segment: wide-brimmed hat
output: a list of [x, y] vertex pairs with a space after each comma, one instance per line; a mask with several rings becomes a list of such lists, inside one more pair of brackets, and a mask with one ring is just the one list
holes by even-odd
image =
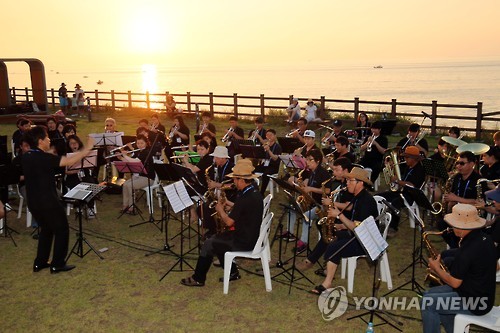
[[347, 178], [356, 179], [365, 183], [369, 185], [374, 185], [368, 176], [368, 171], [359, 167], [353, 167], [351, 171], [346, 176]]
[[61, 83], [61, 86], [65, 87], [67, 85], [64, 83], [65, 82]]
[[308, 99], [307, 103], [313, 103], [315, 102], [311, 99]]
[[227, 177], [236, 178], [251, 179], [260, 177], [259, 176], [252, 173], [255, 169], [250, 159], [246, 159], [242, 158], [244, 159], [239, 159], [236, 164], [232, 169], [233, 172], [227, 175]]
[[500, 203], [500, 187], [499, 185], [496, 189], [490, 190], [485, 192], [485, 195], [487, 199], [497, 201], [495, 202]]
[[417, 158], [421, 157], [420, 154], [420, 150], [415, 146], [408, 146], [404, 151], [404, 152], [402, 155], [405, 157], [410, 157]]
[[304, 133], [303, 137], [308, 137], [315, 138], [315, 132], [311, 130], [306, 130]]
[[75, 88], [81, 88], [81, 87], [78, 83], [77, 85], [76, 83]]
[[459, 203], [452, 207], [452, 213], [444, 215], [444, 220], [451, 226], [458, 229], [476, 229], [484, 227], [486, 220], [483, 218], [479, 217], [477, 210], [473, 205]]
[[226, 147], [222, 146], [216, 146], [213, 153], [210, 154], [210, 156], [221, 158], [230, 158], [228, 154], [228, 150]]

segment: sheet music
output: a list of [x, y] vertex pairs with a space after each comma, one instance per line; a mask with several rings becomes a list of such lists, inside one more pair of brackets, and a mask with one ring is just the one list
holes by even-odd
[[362, 245], [365, 249], [369, 256], [372, 261], [376, 259], [387, 249], [388, 245], [386, 241], [382, 236], [375, 222], [374, 216], [369, 216], [358, 226], [353, 230], [356, 236]]
[[165, 193], [175, 213], [177, 213], [193, 205], [193, 201], [190, 198], [186, 190], [182, 181], [179, 181], [169, 185], [163, 186]]
[[88, 185], [82, 184], [78, 184], [64, 195], [65, 198], [81, 200], [85, 200], [88, 196], [92, 194], [92, 193], [93, 192], [88, 190]]
[[[88, 154], [80, 161], [79, 161], [72, 165], [65, 168], [68, 170], [78, 170], [82, 168], [92, 168], [96, 166], [97, 162], [97, 150], [93, 149], [95, 150], [90, 150]], [[71, 157], [73, 155], [77, 154], [77, 152], [73, 153], [71, 152], [66, 154], [67, 157]]]

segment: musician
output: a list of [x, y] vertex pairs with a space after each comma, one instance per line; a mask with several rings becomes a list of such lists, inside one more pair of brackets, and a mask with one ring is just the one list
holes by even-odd
[[311, 130], [306, 130], [303, 135], [303, 139], [305, 144], [304, 146], [295, 150], [294, 155], [300, 155], [304, 157], [311, 151], [314, 150], [318, 150], [319, 152], [319, 148], [315, 145], [315, 132]]
[[[332, 123], [333, 129], [333, 131], [327, 131], [325, 135], [322, 139], [322, 143], [326, 141], [331, 145], [335, 143], [337, 138], [342, 136], [346, 137], [346, 136], [343, 132], [343, 124], [342, 120], [338, 119], [337, 119]], [[328, 153], [331, 151], [324, 151], [324, 153]]]
[[261, 186], [261, 194], [264, 195], [270, 180], [268, 176], [279, 173], [279, 167], [281, 161], [279, 157], [282, 153], [282, 149], [277, 140], [276, 135], [276, 131], [273, 129], [268, 129], [265, 136], [267, 141], [263, 146], [266, 153], [266, 158], [262, 161], [260, 165], [256, 167], [256, 171], [262, 173]]
[[[489, 180], [493, 180], [500, 179], [500, 147], [495, 146], [491, 146], [487, 152], [482, 155], [483, 165], [480, 170], [481, 177], [485, 178]], [[493, 184], [491, 184], [490, 189], [494, 188]]]
[[[162, 146], [160, 142], [156, 142], [153, 140], [157, 137], [149, 130], [149, 127], [148, 127], [141, 126], [136, 129], [136, 137], [140, 135], [142, 135], [146, 137], [150, 143], [152, 151], [152, 155], [158, 159], [162, 158], [161, 157]], [[127, 145], [132, 151], [134, 148], [131, 144], [127, 144]], [[152, 137], [153, 139], [150, 138]]]
[[382, 127], [382, 123], [379, 121], [375, 121], [371, 126], [371, 136], [366, 138], [361, 146], [361, 151], [365, 152], [359, 163], [364, 167], [372, 169], [372, 172], [370, 178], [372, 182], [375, 182], [379, 175], [382, 169], [383, 161], [383, 157], [386, 150], [388, 146], [388, 140], [386, 136], [381, 133]]
[[[232, 170], [233, 172], [226, 176], [231, 177], [238, 191], [237, 197], [234, 202], [227, 201], [224, 206], [219, 202], [217, 203], [216, 210], [222, 221], [229, 227], [233, 227], [234, 230], [225, 231], [221, 234], [215, 235], [205, 241], [201, 249], [194, 273], [191, 277], [188, 277], [181, 280], [181, 284], [188, 286], [196, 286], [200, 287], [205, 285], [206, 276], [212, 264], [213, 257], [217, 256], [222, 267], [224, 267], [224, 254], [228, 251], [249, 251], [253, 249], [259, 236], [260, 228], [262, 222], [263, 206], [263, 199], [257, 188], [253, 186], [253, 180], [258, 177], [253, 173], [254, 169], [251, 162], [246, 159], [240, 159]], [[241, 279], [239, 272], [235, 263], [232, 263], [230, 277], [230, 281]], [[225, 213], [226, 206], [232, 207], [231, 213]]]
[[108, 118], [105, 119], [105, 127], [104, 129], [105, 133], [113, 133], [117, 132], [116, 127], [116, 120], [113, 118], [108, 117]]
[[456, 126], [452, 126], [448, 131], [448, 135], [454, 138], [459, 138], [460, 136], [460, 128]]
[[160, 123], [159, 116], [157, 113], [155, 113], [151, 115], [151, 123], [149, 126], [150, 136], [149, 134], [149, 139], [151, 143], [155, 142], [155, 141], [160, 144], [162, 148], [165, 147], [166, 143], [165, 132], [166, 131], [165, 126]]
[[260, 116], [259, 116], [255, 118], [254, 123], [256, 127], [256, 129], [250, 131], [248, 135], [248, 139], [253, 139], [255, 145], [260, 145], [264, 144], [264, 142], [266, 135], [266, 129], [263, 127], [264, 123], [264, 118]]
[[416, 146], [425, 157], [428, 153], [428, 144], [425, 138], [423, 138], [416, 143], [416, 140], [420, 133], [420, 125], [416, 123], [409, 124], [407, 137], [400, 140], [396, 146], [403, 150], [409, 146]]
[[197, 152], [200, 157], [199, 162], [195, 165], [189, 162], [189, 155], [184, 155], [183, 160], [183, 165], [188, 168], [194, 173], [196, 174], [199, 181], [206, 189], [208, 185], [205, 175], [205, 170], [213, 164], [213, 157], [209, 153], [209, 144], [205, 141], [201, 140], [197, 142]]
[[308, 121], [304, 118], [302, 117], [298, 119], [297, 124], [297, 128], [293, 131], [286, 135], [289, 137], [295, 138], [299, 140], [303, 143], [305, 144], [304, 133], [305, 133], [307, 129], [307, 125]]
[[[336, 191], [342, 188], [347, 188], [347, 175], [351, 170], [353, 166], [350, 160], [342, 156], [341, 158], [335, 159], [332, 166], [334, 180], [330, 182], [331, 186], [331, 191]], [[306, 270], [314, 266], [314, 265], [324, 253], [328, 245], [323, 238], [323, 231], [321, 226], [317, 225], [317, 227], [320, 233], [320, 238], [314, 249], [310, 252], [305, 260], [297, 265], [298, 270]], [[346, 191], [340, 191], [334, 199], [333, 205], [340, 210], [350, 219], [352, 206], [348, 204], [353, 198], [353, 194]], [[332, 205], [332, 201], [329, 196], [322, 198], [323, 211], [328, 210], [328, 206]], [[317, 270], [318, 274], [324, 275], [323, 269]], [[335, 223], [341, 223], [338, 219]]]
[[496, 284], [495, 279], [497, 260], [495, 245], [490, 237], [481, 231], [485, 224], [485, 220], [479, 217], [474, 206], [466, 204], [458, 204], [454, 206], [451, 214], [447, 214], [444, 218], [447, 224], [453, 228], [453, 233], [460, 238], [460, 246], [456, 253], [448, 273], [440, 266], [441, 260], [440, 254], [435, 258], [429, 258], [428, 264], [430, 269], [446, 284], [428, 290], [422, 295], [421, 312], [424, 332], [440, 332], [440, 325], [444, 326], [446, 332], [453, 332], [455, 315], [462, 314], [484, 315], [490, 311], [494, 305]]
[[[413, 200], [406, 192], [403, 186], [408, 185], [417, 188], [421, 188], [425, 180], [425, 172], [421, 162], [421, 157], [419, 149], [413, 145], [405, 148], [403, 155], [406, 166], [407, 167], [401, 170], [401, 175], [402, 179], [396, 179], [395, 174], [392, 180], [395, 183], [399, 186], [399, 191], [388, 191], [377, 194], [383, 197], [399, 210], [403, 207], [404, 203], [400, 193], [402, 193], [409, 205], [413, 205]], [[398, 230], [400, 219], [398, 215], [393, 215], [388, 232], [388, 236], [391, 237], [395, 236]]]
[[[33, 271], [36, 272], [49, 267], [52, 274], [72, 270], [76, 266], [66, 265], [69, 237], [69, 228], [65, 209], [60, 202], [55, 183], [54, 171], [55, 167], [63, 167], [75, 164], [88, 154], [94, 143], [90, 137], [83, 150], [70, 157], [53, 155], [45, 152], [50, 149], [50, 140], [45, 128], [41, 126], [36, 126], [26, 134], [26, 139], [29, 143], [31, 150], [22, 156], [22, 166], [25, 177], [27, 200], [28, 208], [40, 227], [37, 255], [33, 265]], [[54, 244], [53, 256], [50, 264], [48, 263], [53, 240]]]
[[141, 127], [149, 131], [150, 127], [149, 125], [149, 121], [147, 119], [143, 118], [144, 119], [139, 120], [139, 127]]
[[22, 135], [31, 129], [31, 122], [27, 119], [23, 117], [21, 117], [16, 121], [16, 125], [18, 128], [12, 135], [12, 141], [14, 145], [14, 149], [13, 153], [15, 157], [16, 156], [18, 155], [20, 151], [20, 143]]
[[55, 118], [56, 117], [51, 116], [47, 118], [47, 126], [49, 138], [52, 139], [50, 140], [62, 138], [61, 134], [57, 129], [57, 122]]
[[133, 206], [134, 205], [132, 191], [146, 187], [150, 184], [152, 184], [155, 178], [155, 172], [153, 166], [153, 157], [150, 153], [150, 144], [148, 138], [140, 134], [136, 139], [136, 144], [138, 149], [142, 149], [138, 152], [134, 152], [134, 156], [130, 157], [124, 154], [121, 159], [127, 162], [142, 162], [144, 169], [138, 174], [132, 174], [130, 179], [125, 182], [122, 187], [122, 199], [123, 199], [121, 211], [127, 214], [135, 214]]
[[212, 137], [216, 137], [216, 127], [210, 122], [212, 119], [211, 113], [207, 111], [204, 111], [201, 116], [202, 120], [202, 124], [201, 124], [196, 128], [196, 132], [200, 135], [207, 133], [211, 135]]
[[434, 160], [438, 160], [444, 162], [445, 162], [446, 158], [445, 153], [447, 152], [448, 148], [448, 144], [442, 139], [440, 139], [437, 144], [437, 148], [435, 149], [435, 153], [429, 157], [430, 159]]
[[317, 117], [317, 107], [312, 99], [308, 99], [305, 109], [306, 113], [305, 119], [306, 118], [308, 122], [320, 122], [323, 120], [319, 117]]
[[293, 98], [292, 103], [288, 106], [287, 110], [288, 116], [288, 122], [292, 122], [298, 120], [300, 117], [301, 119], [301, 110], [298, 98]]
[[353, 153], [352, 154], [349, 150], [349, 140], [345, 137], [343, 136], [339, 136], [335, 141], [335, 146], [336, 150], [333, 154], [334, 159], [341, 158], [339, 157], [344, 157], [348, 158], [353, 164], [355, 162], [356, 158]]
[[62, 133], [66, 143], [67, 143], [68, 139], [68, 137], [72, 135], [76, 135], [76, 128], [74, 125], [70, 124], [65, 124], [67, 125], [64, 125], [63, 131]]
[[[298, 180], [298, 184], [304, 192], [311, 196], [314, 202], [318, 204], [321, 202], [323, 192], [321, 186], [323, 182], [330, 179], [331, 177], [327, 170], [322, 167], [321, 165], [323, 157], [321, 152], [318, 150], [311, 150], [306, 155], [306, 160], [308, 172], [307, 178], [302, 181], [302, 183]], [[316, 210], [316, 206], [309, 206], [307, 211], [303, 211], [303, 215], [307, 217], [309, 221], [303, 220], [301, 236], [300, 240], [297, 242], [297, 246], [294, 250], [297, 254], [307, 249], [309, 234], [309, 229], [312, 223], [317, 217]], [[291, 234], [288, 240], [292, 237], [295, 230], [295, 226], [297, 215], [295, 211], [291, 211], [289, 222], [289, 227], [288, 232]], [[324, 185], [328, 193], [331, 186], [330, 181]]]
[[233, 141], [238, 140], [243, 140], [244, 138], [244, 130], [240, 127], [238, 126], [238, 122], [237, 117], [233, 116], [232, 115], [229, 119], [229, 123], [230, 127], [227, 131], [225, 135], [226, 136], [227, 134], [227, 140], [226, 147], [228, 147], [229, 155], [229, 156], [233, 157], [236, 153], [236, 148], [237, 144]]
[[171, 145], [175, 146], [182, 145], [189, 146], [190, 140], [190, 132], [189, 128], [185, 125], [184, 121], [181, 115], [176, 115], [173, 120], [173, 125], [170, 130], [169, 139]]
[[356, 127], [359, 129], [356, 129], [357, 137], [360, 140], [365, 140], [366, 137], [370, 135], [370, 131], [371, 123], [370, 123], [368, 115], [364, 112], [359, 112], [356, 121]]
[[498, 131], [494, 133], [493, 138], [493, 139], [495, 146], [500, 147], [500, 131]]
[[213, 153], [217, 145], [216, 138], [209, 133], [207, 132], [205, 132], [201, 135], [200, 140], [206, 141], [209, 145], [209, 153]]
[[[368, 177], [367, 171], [357, 167], [353, 167], [351, 171], [347, 176], [347, 190], [355, 196], [351, 202], [352, 209], [351, 213], [351, 217], [347, 217], [344, 212], [335, 207], [330, 208], [328, 215], [329, 217], [338, 219], [343, 224], [338, 224], [337, 239], [328, 245], [324, 257], [327, 261], [326, 276], [323, 282], [309, 292], [319, 295], [325, 290], [332, 287], [332, 283], [338, 266], [342, 258], [364, 255], [365, 251], [360, 243], [355, 237], [352, 231], [358, 224], [370, 216], [377, 217], [378, 213], [377, 204], [371, 194], [366, 190], [366, 186], [370, 186], [373, 184]], [[346, 245], [353, 237], [355, 239]]]

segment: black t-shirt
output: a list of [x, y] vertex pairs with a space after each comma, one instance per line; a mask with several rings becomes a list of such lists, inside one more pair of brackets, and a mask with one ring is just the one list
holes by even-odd
[[445, 159], [440, 153], [441, 152], [437, 152], [435, 153], [429, 157], [429, 158], [433, 160], [442, 161], [443, 161], [444, 163]]
[[352, 153], [348, 151], [348, 152], [342, 155], [337, 151], [333, 154], [335, 160], [341, 157], [344, 157], [350, 160], [352, 162], [350, 163], [355, 163], [356, 159], [355, 155]]
[[[354, 199], [354, 195], [346, 189], [340, 192], [339, 192], [337, 196], [335, 201], [341, 203], [345, 203], [350, 202]], [[352, 207], [350, 205], [348, 208], [343, 211], [343, 213], [347, 218], [351, 219], [351, 215], [352, 211], [351, 212]], [[337, 182], [338, 186], [342, 186], [342, 187], [346, 188], [347, 184], [348, 183], [344, 180], [345, 181], [341, 183]], [[332, 190], [337, 190], [337, 186], [336, 188], [332, 188]], [[341, 223], [338, 219], [336, 223]]]
[[483, 165], [480, 170], [481, 176], [486, 179], [491, 180], [499, 179], [500, 177], [500, 162], [497, 162], [490, 167], [486, 166], [488, 165]]
[[[409, 168], [405, 170], [402, 174], [402, 181], [406, 181], [412, 183], [415, 188], [421, 188], [421, 187], [425, 180], [425, 171], [422, 164], [419, 161], [413, 168]], [[402, 192], [410, 206], [414, 201], [411, 197], [407, 192], [404, 186]]]
[[[266, 173], [269, 174], [274, 174], [279, 172], [279, 168], [281, 160], [279, 157], [277, 160], [273, 160], [270, 156], [268, 152], [266, 152], [266, 159], [270, 160], [269, 161], [269, 165], [266, 168]], [[271, 147], [270, 145], [270, 149], [273, 154], [278, 156], [282, 154], [282, 148], [276, 141]]]
[[[19, 171], [19, 175], [21, 176], [24, 175], [22, 165], [22, 154], [21, 154], [17, 156], [12, 160], [12, 166]], [[25, 185], [24, 179], [23, 181], [19, 181], [18, 185], [21, 187]]]
[[187, 139], [183, 139], [178, 135], [176, 134], [173, 136], [171, 145], [174, 146], [185, 145], [189, 145], [190, 141], [190, 131], [188, 127], [186, 126], [182, 127], [182, 125], [178, 130], [178, 132], [183, 133], [181, 134], [187, 135]]
[[138, 152], [137, 157], [143, 163], [145, 172], [147, 173], [141, 172], [140, 175], [146, 177], [147, 177], [151, 179], [155, 179], [155, 173], [153, 163], [153, 154], [149, 154], [150, 148], [148, 148]]
[[229, 217], [235, 221], [234, 227], [235, 227], [234, 233], [233, 250], [241, 250], [246, 251], [251, 250], [254, 248], [260, 232], [260, 227], [262, 222], [263, 208], [263, 198], [257, 188], [252, 185], [248, 185], [244, 190], [238, 192], [232, 211], [229, 213]]
[[[405, 149], [406, 147], [414, 145], [409, 143], [407, 145], [408, 139], [409, 138], [405, 137], [404, 138], [400, 140], [396, 146], [402, 148], [404, 145]], [[427, 139], [421, 139], [418, 143], [418, 145], [425, 149], [427, 152], [428, 150], [428, 144], [426, 140]]]
[[[353, 197], [352, 200], [350, 216], [343, 213], [343, 215], [350, 219], [352, 221], [357, 221], [361, 222], [370, 216], [373, 216], [375, 219], [378, 215], [378, 211], [377, 204], [375, 200], [371, 194], [364, 188], [358, 195]], [[348, 238], [355, 237], [351, 231], [347, 230], [340, 230], [339, 233], [339, 238]], [[378, 226], [378, 220], [377, 223]]]
[[[215, 135], [216, 135], [216, 128], [212, 123], [208, 123], [207, 128], [207, 129]], [[201, 125], [198, 125], [196, 129], [196, 133], [199, 134], [200, 131], [203, 126], [203, 124], [199, 124]]]
[[463, 238], [450, 268], [450, 274], [456, 278], [462, 280], [462, 284], [455, 291], [462, 297], [485, 297], [487, 301], [478, 302], [480, 307], [486, 305], [484, 309], [470, 309], [473, 314], [478, 315], [483, 315], [490, 311], [494, 303], [495, 298], [496, 278], [496, 265], [497, 261], [495, 245], [489, 235], [484, 234], [480, 229], [471, 231], [467, 236]]
[[224, 165], [220, 166], [216, 166], [209, 171], [209, 174], [210, 178], [216, 182], [220, 183], [223, 181], [228, 179], [226, 176], [232, 172], [232, 168], [234, 167], [234, 164], [229, 158]]
[[[383, 154], [379, 152], [373, 145], [371, 151], [369, 151], [365, 150], [364, 156], [362, 160], [371, 162], [376, 161], [381, 163], [382, 162]], [[386, 136], [380, 135], [375, 140], [381, 147], [386, 148], [388, 147], [388, 140]], [[367, 142], [368, 138], [366, 138], [363, 143], [363, 144]]]
[[477, 181], [480, 177], [479, 174], [473, 171], [470, 176], [466, 179], [462, 179], [462, 176], [458, 174], [454, 178], [451, 191], [453, 193], [460, 197], [467, 199], [477, 199], [477, 188], [476, 190]]
[[305, 157], [307, 153], [313, 150], [320, 150], [316, 145], [315, 143], [311, 148], [312, 149], [307, 150], [307, 146], [306, 148], [305, 145], [301, 151], [301, 155], [304, 157]]
[[[244, 138], [244, 131], [241, 127], [237, 126], [234, 130], [234, 133], [242, 138]], [[231, 141], [233, 138], [234, 137], [231, 137]]]
[[197, 177], [200, 183], [206, 188], [207, 188], [207, 184], [205, 172], [207, 168], [211, 166], [213, 163], [213, 157], [208, 155], [203, 156], [200, 160], [196, 166], [201, 170], [197, 172]]
[[[331, 178], [331, 176], [326, 169], [324, 169], [321, 165], [317, 165], [319, 166], [314, 170], [316, 171], [310, 171], [308, 175], [308, 186], [316, 188], [321, 188], [322, 183], [327, 180]], [[312, 197], [317, 203], [321, 204], [322, 194], [318, 193], [310, 193]], [[330, 188], [330, 182], [325, 183], [325, 188]]]
[[[265, 139], [266, 130], [267, 129], [263, 128], [259, 130], [258, 133], [261, 137], [261, 138]], [[256, 137], [254, 141], [256, 145], [261, 145], [261, 143], [259, 139], [257, 138]], [[253, 134], [255, 130], [254, 128], [253, 130], [249, 131], [248, 138], [250, 138]]]
[[55, 177], [55, 169], [59, 167], [61, 156], [54, 155], [35, 149], [28, 152], [22, 155], [22, 166], [25, 177], [26, 190], [27, 194], [27, 201], [30, 211], [41, 210], [45, 210], [64, 209], [59, 200], [56, 188]]

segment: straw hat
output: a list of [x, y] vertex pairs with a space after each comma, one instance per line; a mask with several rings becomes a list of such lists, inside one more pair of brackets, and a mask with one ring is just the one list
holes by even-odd
[[452, 213], [444, 215], [444, 220], [451, 226], [458, 229], [476, 229], [484, 227], [485, 223], [485, 219], [478, 216], [477, 209], [473, 205], [467, 204], [458, 203], [452, 208]]
[[405, 150], [403, 154], [401, 154], [405, 157], [409, 157], [418, 158], [420, 157], [420, 150], [415, 146], [407, 146]]
[[313, 103], [315, 102], [311, 99], [308, 99], [307, 103], [310, 104], [308, 103]]
[[316, 138], [315, 137], [315, 132], [311, 130], [307, 130], [305, 131], [303, 136], [306, 137]]
[[76, 84], [75, 88], [79, 89], [80, 88], [82, 87], [78, 84]]
[[209, 155], [211, 156], [221, 158], [230, 158], [228, 154], [228, 150], [226, 147], [222, 146], [216, 146], [213, 153]]
[[374, 185], [368, 176], [368, 172], [364, 169], [357, 167], [353, 167], [350, 173], [349, 173], [345, 176], [348, 178], [354, 179], [353, 178], [363, 182], [369, 185]]
[[236, 178], [251, 179], [258, 178], [258, 176], [254, 174], [253, 175], [254, 168], [255, 169], [250, 159], [239, 159], [236, 164], [232, 169], [233, 172], [227, 175], [227, 177]]

